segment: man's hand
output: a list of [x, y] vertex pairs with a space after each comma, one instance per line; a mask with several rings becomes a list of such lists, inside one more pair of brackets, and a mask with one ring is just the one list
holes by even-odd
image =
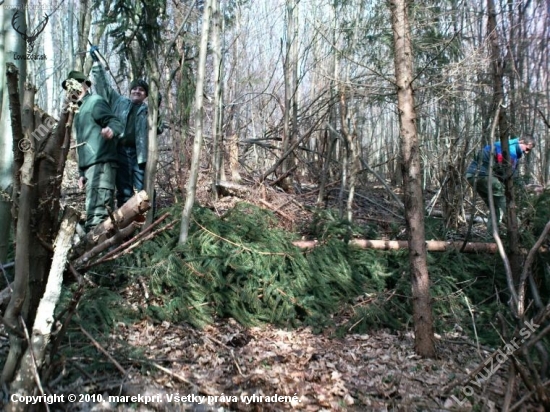
[[112, 138], [114, 134], [111, 128], [110, 127], [106, 127], [101, 130], [101, 134], [104, 138], [109, 140], [112, 139]]
[[92, 45], [89, 51], [90, 54], [94, 62], [98, 62], [100, 61], [98, 55], [99, 50], [98, 46], [94, 45]]
[[83, 176], [81, 176], [78, 181], [78, 186], [80, 190], [83, 190], [85, 188], [86, 182], [86, 178]]

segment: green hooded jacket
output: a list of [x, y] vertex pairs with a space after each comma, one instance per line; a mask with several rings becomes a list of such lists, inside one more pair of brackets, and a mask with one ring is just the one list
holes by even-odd
[[[80, 101], [81, 104], [75, 117], [74, 123], [77, 145], [79, 170], [82, 176], [84, 175], [84, 170], [90, 166], [100, 163], [113, 162], [117, 162], [117, 152], [116, 148], [118, 137], [122, 134], [123, 130], [122, 125], [110, 108], [106, 100], [100, 96], [87, 93]], [[114, 134], [112, 139], [106, 139], [100, 134], [103, 127], [110, 127]]]
[[[100, 95], [107, 99], [114, 113], [122, 123], [124, 131], [119, 140], [124, 142], [124, 133], [126, 129], [128, 117], [131, 108], [134, 103], [127, 97], [120, 95], [108, 82], [105, 70], [101, 64], [93, 64], [92, 71], [95, 81], [96, 92]], [[142, 164], [147, 161], [148, 145], [148, 132], [147, 105], [143, 102], [138, 109], [136, 114], [135, 135], [135, 140], [137, 159], [137, 164]]]

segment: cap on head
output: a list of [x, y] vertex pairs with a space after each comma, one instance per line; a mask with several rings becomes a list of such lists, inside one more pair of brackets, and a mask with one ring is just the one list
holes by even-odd
[[149, 88], [148, 84], [145, 80], [141, 79], [135, 79], [137, 80], [133, 80], [130, 85], [130, 90], [131, 90], [137, 87], [142, 87], [145, 91], [145, 92], [148, 97]]
[[86, 87], [91, 87], [92, 84], [90, 80], [82, 72], [73, 70], [74, 71], [69, 72], [67, 79], [62, 82], [62, 88], [66, 90], [66, 81], [70, 79], [73, 79], [81, 83], [86, 82], [84, 83], [88, 86]]

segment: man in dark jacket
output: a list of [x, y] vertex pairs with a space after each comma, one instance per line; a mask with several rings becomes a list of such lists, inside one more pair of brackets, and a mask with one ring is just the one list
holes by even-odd
[[117, 202], [118, 208], [134, 195], [134, 187], [138, 192], [144, 188], [144, 177], [148, 151], [148, 131], [147, 106], [144, 101], [148, 96], [149, 89], [146, 80], [134, 80], [130, 86], [130, 98], [121, 95], [109, 84], [104, 67], [97, 60], [96, 54], [92, 52], [95, 61], [92, 69], [95, 79], [97, 93], [107, 99], [116, 115], [123, 125], [123, 132], [117, 147], [119, 168], [118, 168], [116, 184], [117, 190]]
[[71, 100], [79, 106], [74, 119], [74, 128], [76, 135], [79, 171], [80, 173], [79, 186], [86, 189], [86, 219], [85, 228], [87, 233], [108, 217], [107, 206], [114, 210], [114, 194], [117, 164], [117, 154], [116, 150], [117, 140], [123, 130], [122, 125], [105, 99], [98, 95], [93, 95], [89, 93], [90, 82], [82, 72], [76, 71], [71, 71], [66, 80], [62, 81], [62, 86], [66, 91]]
[[[476, 155], [467, 169], [466, 178], [470, 185], [473, 186], [489, 208], [489, 185], [491, 186], [497, 224], [500, 223], [502, 218], [506, 212], [506, 203], [504, 182], [507, 168], [503, 156], [500, 142], [495, 142], [493, 146], [493, 170], [490, 182], [489, 179], [489, 171], [491, 156], [491, 146], [487, 145], [480, 151]], [[530, 152], [535, 146], [535, 140], [530, 137], [509, 139], [509, 147], [512, 176], [513, 178], [517, 177], [517, 173], [519, 162], [523, 155]], [[488, 231], [492, 234], [492, 224], [490, 219], [488, 227]]]

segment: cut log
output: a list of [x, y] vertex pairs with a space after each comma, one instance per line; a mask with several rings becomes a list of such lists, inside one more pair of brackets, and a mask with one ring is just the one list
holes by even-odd
[[[349, 242], [349, 244], [364, 249], [389, 250], [393, 250], [408, 249], [408, 241], [354, 239]], [[456, 250], [460, 251], [463, 245], [463, 242], [439, 241], [426, 241], [427, 250], [433, 252], [441, 252], [451, 250]], [[498, 250], [496, 243], [468, 242], [462, 252], [469, 253], [496, 253]], [[298, 247], [304, 249], [312, 249], [320, 243], [314, 240], [312, 241], [296, 241], [292, 243]]]
[[140, 225], [136, 222], [131, 222], [131, 224], [115, 233], [112, 237], [108, 238], [103, 242], [98, 244], [91, 249], [86, 252], [81, 256], [74, 262], [74, 266], [77, 270], [88, 263], [90, 260], [102, 252], [108, 249], [108, 248], [116, 246], [123, 242], [125, 238], [132, 235], [132, 234]]
[[151, 206], [146, 191], [143, 190], [137, 193], [118, 209], [113, 212], [114, 222], [113, 219], [109, 218], [104, 221], [86, 236], [87, 243], [92, 244], [97, 244], [114, 235], [117, 231], [125, 228], [135, 221], [138, 216], [143, 214], [149, 210]]
[[113, 212], [113, 218], [108, 218], [101, 223], [73, 248], [72, 260], [80, 256], [86, 251], [103, 242], [107, 239], [113, 236], [119, 231], [127, 227], [141, 215], [148, 211], [151, 207], [146, 191], [143, 190], [137, 193], [118, 209]]

